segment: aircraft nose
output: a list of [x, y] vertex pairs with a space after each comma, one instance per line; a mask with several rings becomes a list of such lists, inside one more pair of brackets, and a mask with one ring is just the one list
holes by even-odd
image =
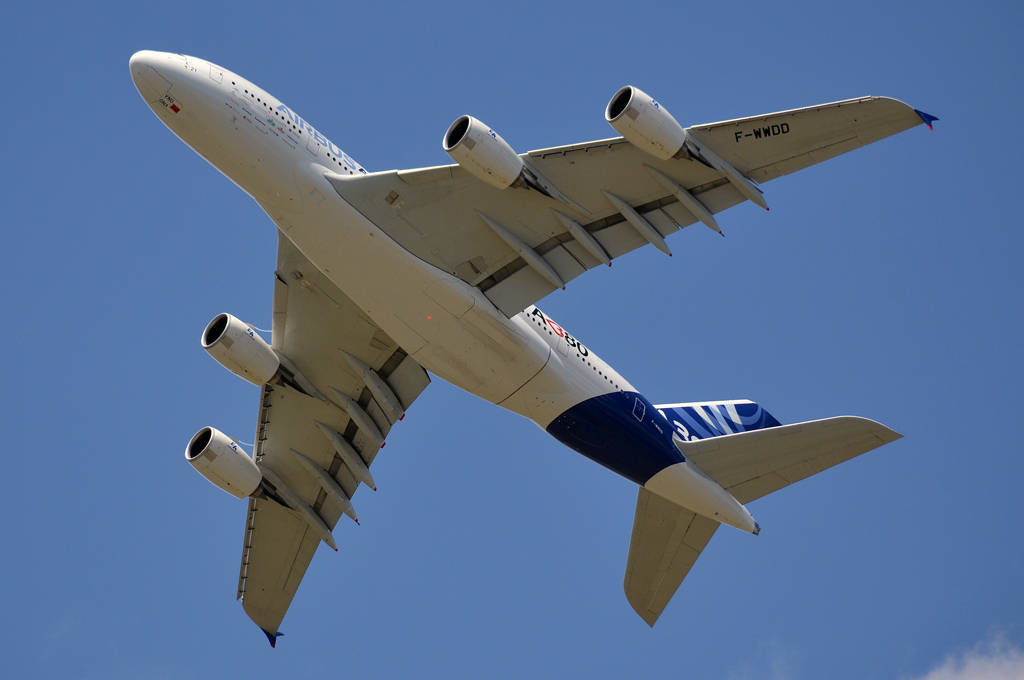
[[168, 53], [143, 50], [132, 55], [129, 62], [130, 71], [132, 79], [140, 93], [147, 102], [152, 104], [170, 89], [171, 83], [154, 68], [154, 66], [164, 66], [164, 72], [168, 70], [166, 66]]
[[129, 66], [134, 80], [147, 66], [151, 67], [162, 61], [166, 61], [166, 53], [147, 50], [142, 50], [133, 54], [130, 59]]

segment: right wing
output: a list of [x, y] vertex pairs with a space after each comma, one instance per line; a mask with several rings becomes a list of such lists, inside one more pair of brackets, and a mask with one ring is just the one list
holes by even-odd
[[[499, 190], [470, 175], [459, 165], [351, 176], [328, 173], [326, 177], [345, 200], [412, 254], [473, 284], [510, 318], [557, 288], [540, 270], [548, 266], [563, 284], [601, 263], [554, 212], [559, 212], [577, 222], [611, 259], [649, 243], [603, 192], [612, 194], [640, 214], [662, 238], [698, 220], [644, 166], [653, 168], [690, 192], [712, 214], [747, 200], [724, 174], [696, 160], [658, 160], [620, 137], [529, 152], [520, 156], [528, 167], [540, 173], [568, 202], [531, 190], [513, 188]], [[867, 97], [811, 107], [692, 127], [687, 130], [698, 145], [704, 146], [753, 182], [763, 183], [923, 123], [921, 115], [904, 103], [884, 97]], [[515, 248], [484, 217], [518, 241]]]
[[[407, 409], [431, 381], [425, 371], [314, 266], [280, 233], [273, 305], [273, 349], [284, 355], [315, 389], [334, 400], [331, 387], [350, 397], [364, 409], [380, 432], [386, 436], [394, 421], [341, 353], [346, 352], [373, 368]], [[341, 434], [369, 467], [379, 450], [375, 439], [335, 404], [281, 384], [267, 385], [262, 389], [254, 455], [257, 465], [270, 470], [332, 530], [343, 513], [339, 505], [329, 498], [316, 478], [298, 462], [291, 451], [297, 451], [328, 472], [350, 499], [359, 485], [315, 421]], [[250, 498], [237, 594], [250, 618], [273, 639], [321, 539], [302, 514], [266, 496]]]

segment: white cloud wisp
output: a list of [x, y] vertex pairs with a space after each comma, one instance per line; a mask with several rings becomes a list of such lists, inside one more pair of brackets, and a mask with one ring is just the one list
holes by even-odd
[[980, 643], [971, 650], [959, 656], [950, 655], [942, 663], [920, 678], [920, 680], [1024, 680], [1024, 650], [1008, 642], [1004, 636], [997, 636], [993, 640]]

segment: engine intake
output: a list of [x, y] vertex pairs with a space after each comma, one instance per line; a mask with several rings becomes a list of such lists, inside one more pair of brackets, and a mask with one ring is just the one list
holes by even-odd
[[263, 386], [273, 379], [281, 367], [281, 360], [273, 349], [249, 326], [230, 314], [224, 313], [215, 317], [207, 326], [202, 335], [201, 342], [204, 349], [223, 366], [236, 375], [257, 386]]
[[610, 100], [605, 113], [606, 121], [620, 134], [637, 147], [662, 160], [673, 158], [687, 157], [687, 152], [685, 148], [686, 134], [684, 130], [665, 108], [644, 92], [632, 86], [627, 86], [620, 89]]
[[468, 115], [458, 118], [450, 127], [443, 138], [443, 148], [457, 163], [474, 176], [499, 189], [504, 189], [518, 182], [523, 175], [524, 163], [512, 148], [498, 134], [478, 120]]
[[245, 498], [254, 492], [260, 485], [263, 475], [250, 456], [243, 451], [235, 442], [221, 432], [211, 427], [204, 427], [192, 437], [185, 451], [185, 457], [196, 470], [216, 486], [238, 498]]

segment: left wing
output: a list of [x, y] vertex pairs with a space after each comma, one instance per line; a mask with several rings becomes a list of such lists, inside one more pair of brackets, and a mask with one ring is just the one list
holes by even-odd
[[[456, 165], [348, 177], [327, 172], [326, 177], [344, 199], [414, 255], [476, 286], [500, 309], [510, 317], [601, 262], [594, 249], [610, 260], [652, 242], [667, 251], [663, 238], [698, 219], [651, 170], [687, 192], [694, 208], [715, 214], [748, 199], [727, 176], [703, 160], [659, 160], [620, 137], [529, 152], [520, 156], [528, 168], [540, 175], [549, 194], [523, 188], [496, 189]], [[695, 149], [723, 161], [748, 180], [761, 184], [923, 123], [923, 115], [900, 101], [882, 97], [868, 97], [688, 128]], [[574, 233], [566, 217], [586, 234]], [[636, 216], [648, 225], [634, 226]]]
[[[313, 397], [285, 385], [265, 385], [261, 394], [254, 458], [258, 465], [278, 478], [332, 530], [338, 522], [343, 510], [292, 452], [298, 452], [327, 472], [350, 499], [359, 485], [317, 422], [340, 434], [369, 468], [379, 450], [376, 437], [336, 404], [333, 389], [353, 399], [364, 411], [382, 436], [387, 434], [396, 419], [379, 401], [342, 352], [348, 353], [372, 368], [398, 398], [403, 408], [408, 408], [430, 382], [426, 372], [317, 269], [280, 233], [273, 305], [273, 347], [290, 361], [299, 376], [328, 399]], [[265, 631], [272, 641], [321, 539], [304, 514], [265, 495], [250, 499], [237, 593], [247, 614]]]

